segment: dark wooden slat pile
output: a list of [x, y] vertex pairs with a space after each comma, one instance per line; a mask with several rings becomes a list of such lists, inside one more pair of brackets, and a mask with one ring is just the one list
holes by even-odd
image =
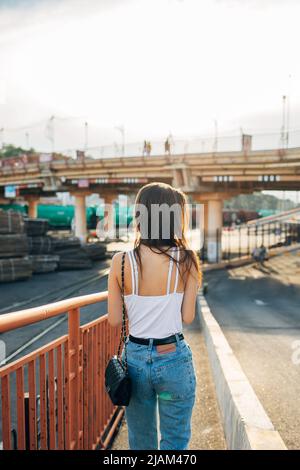
[[8, 210], [9, 211], [0, 210], [0, 282], [7, 282], [29, 278], [32, 274], [31, 264], [27, 257], [29, 250], [28, 240], [26, 235], [24, 232], [24, 222], [23, 215], [19, 212]]
[[10, 210], [6, 211], [2, 209], [0, 209], [0, 234], [17, 234], [24, 233], [24, 221], [22, 213], [15, 211]]
[[79, 238], [74, 237], [55, 239], [54, 244], [54, 254], [59, 255], [60, 259], [58, 266], [58, 270], [79, 269], [84, 269], [92, 267], [92, 262], [84, 248], [82, 247]]
[[29, 258], [31, 262], [33, 273], [40, 273], [53, 272], [58, 268], [59, 256], [52, 254], [54, 249], [54, 240], [49, 236], [46, 235], [49, 228], [48, 220], [44, 219], [25, 218], [25, 229], [28, 236], [29, 248], [30, 255]]
[[107, 253], [106, 245], [100, 242], [95, 242], [93, 243], [89, 243], [84, 246], [84, 248], [86, 252], [90, 259], [94, 261], [98, 260], [102, 260], [106, 258], [107, 254], [106, 251]]
[[0, 282], [8, 282], [27, 279], [32, 275], [32, 268], [31, 263], [27, 256], [22, 258], [18, 258], [0, 259]]
[[29, 255], [29, 260], [31, 263], [33, 273], [41, 273], [52, 272], [56, 270], [57, 269], [60, 258], [59, 256], [55, 255]]
[[23, 220], [25, 220], [25, 230], [28, 236], [45, 236], [46, 234], [49, 229], [49, 224], [47, 219], [33, 218], [27, 218], [27, 217]]
[[76, 249], [81, 247], [81, 243], [78, 237], [70, 237], [54, 238], [53, 236], [54, 248], [56, 252], [60, 251], [60, 252], [64, 251], [68, 249], [72, 249], [76, 250]]
[[28, 240], [25, 234], [9, 234], [5, 235], [0, 235], [0, 258], [6, 258], [15, 257], [19, 258], [27, 255], [29, 250]]
[[53, 252], [54, 248], [54, 243], [52, 237], [48, 236], [35, 236], [33, 237], [28, 237], [29, 246], [29, 250], [30, 254], [49, 254]]
[[5, 282], [28, 278], [34, 273], [41, 273], [54, 271], [58, 269], [63, 270], [86, 269], [92, 267], [92, 261], [106, 259], [106, 248], [105, 244], [98, 242], [88, 244], [83, 246], [77, 237], [70, 237], [58, 238], [47, 235], [48, 227], [48, 221], [44, 219], [32, 219], [17, 212], [0, 210], [0, 282]]

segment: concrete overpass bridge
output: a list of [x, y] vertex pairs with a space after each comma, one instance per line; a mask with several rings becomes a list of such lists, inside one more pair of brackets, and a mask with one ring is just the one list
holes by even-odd
[[[198, 153], [185, 153], [173, 155], [163, 155], [123, 157], [95, 158], [85, 157], [80, 151], [76, 159], [57, 154], [41, 155], [36, 154], [27, 163], [17, 158], [13, 160], [13, 164], [2, 161], [0, 168], [0, 199], [8, 201], [5, 195], [7, 185], [16, 188], [16, 197], [22, 197], [29, 202], [29, 216], [35, 216], [37, 204], [40, 197], [54, 196], [56, 192], [69, 192], [75, 196], [75, 204], [76, 234], [82, 239], [86, 237], [85, 204], [85, 196], [96, 192], [109, 204], [120, 194], [134, 195], [142, 185], [149, 182], [158, 181], [169, 183], [185, 191], [194, 202], [204, 203], [205, 209], [205, 227], [208, 237], [222, 227], [222, 209], [223, 201], [238, 194], [264, 190], [300, 190], [300, 147], [288, 149]], [[216, 241], [211, 239], [213, 259], [220, 248]]]

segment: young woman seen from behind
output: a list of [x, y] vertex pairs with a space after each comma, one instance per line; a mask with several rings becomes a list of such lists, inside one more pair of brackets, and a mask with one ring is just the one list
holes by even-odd
[[[187, 245], [185, 235], [187, 220], [187, 204], [185, 195], [179, 190], [163, 183], [151, 183], [141, 188], [136, 198], [135, 209], [136, 241], [133, 250], [127, 252], [125, 257], [124, 296], [129, 327], [129, 335], [127, 342], [128, 371], [132, 382], [132, 396], [126, 411], [130, 449], [135, 450], [167, 449], [172, 450], [182, 450], [187, 449], [191, 433], [191, 418], [195, 397], [196, 380], [191, 349], [183, 336], [182, 323], [190, 324], [194, 318], [197, 292], [201, 282], [201, 273], [197, 256]], [[122, 323], [121, 264], [122, 252], [113, 257], [108, 286], [108, 320], [113, 327]], [[160, 444], [158, 444], [158, 419], [160, 434]]]

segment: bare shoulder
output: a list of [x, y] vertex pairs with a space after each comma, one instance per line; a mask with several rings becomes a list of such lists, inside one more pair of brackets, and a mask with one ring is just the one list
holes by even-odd
[[118, 252], [113, 255], [112, 260], [111, 268], [114, 269], [118, 269], [121, 265], [123, 252]]

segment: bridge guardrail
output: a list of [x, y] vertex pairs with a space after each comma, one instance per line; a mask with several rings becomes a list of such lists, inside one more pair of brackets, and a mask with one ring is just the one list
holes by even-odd
[[68, 333], [38, 349], [0, 368], [1, 390], [1, 417], [0, 422], [2, 434], [3, 449], [94, 449], [98, 447], [106, 448], [123, 413], [123, 409], [113, 406], [105, 390], [104, 383], [104, 372], [107, 361], [115, 352], [118, 344], [120, 329], [110, 327], [106, 315], [80, 327], [80, 308], [88, 305], [107, 300], [107, 291], [73, 298], [42, 306], [0, 316], [0, 333], [44, 320], [62, 314], [68, 313]]

